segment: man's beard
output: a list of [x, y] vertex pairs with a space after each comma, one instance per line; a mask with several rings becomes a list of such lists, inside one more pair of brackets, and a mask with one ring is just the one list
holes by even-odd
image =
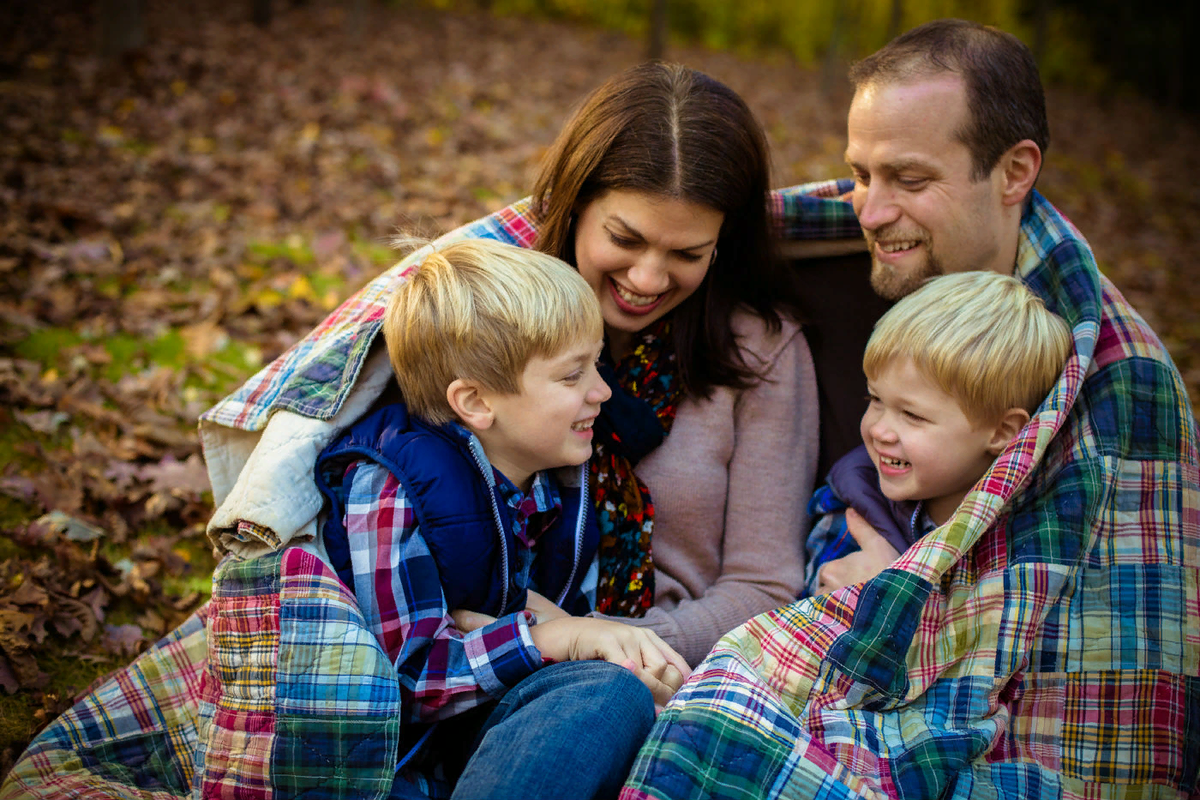
[[[915, 268], [907, 271], [898, 271], [895, 267], [883, 263], [872, 253], [871, 285], [876, 294], [887, 300], [896, 301], [918, 289], [930, 278], [944, 274], [944, 270], [936, 257], [932, 253], [927, 251], [925, 259]], [[871, 242], [873, 251], [875, 244]], [[927, 247], [927, 242], [921, 245]]]

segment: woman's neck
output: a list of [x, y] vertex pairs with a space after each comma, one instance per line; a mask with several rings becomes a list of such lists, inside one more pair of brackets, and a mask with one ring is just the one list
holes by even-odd
[[632, 348], [633, 344], [634, 334], [626, 331], [610, 329], [606, 329], [606, 334], [608, 341], [609, 352], [614, 361], [618, 361], [628, 353]]

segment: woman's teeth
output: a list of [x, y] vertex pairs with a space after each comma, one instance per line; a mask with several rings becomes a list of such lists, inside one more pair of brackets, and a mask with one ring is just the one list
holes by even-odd
[[612, 283], [621, 298], [630, 305], [637, 306], [644, 306], [649, 305], [657, 300], [662, 295], [643, 295], [634, 293], [615, 282]]
[[575, 423], [571, 427], [573, 431], [582, 432], [592, 428], [595, 420], [595, 418]]

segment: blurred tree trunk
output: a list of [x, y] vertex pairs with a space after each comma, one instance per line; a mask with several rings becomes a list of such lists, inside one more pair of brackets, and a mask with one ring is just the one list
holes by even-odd
[[369, 8], [369, 0], [351, 0], [351, 5], [349, 13], [346, 18], [346, 29], [348, 34], [353, 38], [362, 38], [366, 29], [366, 25]]
[[667, 31], [667, 0], [651, 0], [649, 33], [648, 58], [652, 60], [660, 60], [665, 58]]
[[888, 42], [900, 35], [903, 18], [903, 8], [904, 4], [903, 0], [892, 0], [890, 17], [887, 35]]
[[848, 8], [849, 2], [841, 0], [836, 6], [833, 28], [823, 62], [821, 73], [821, 89], [824, 96], [828, 98], [833, 96], [836, 91], [844, 82], [845, 74], [843, 51], [847, 51], [847, 28], [855, 23]]
[[1035, 3], [1034, 16], [1034, 34], [1033, 53], [1038, 66], [1043, 65], [1046, 52], [1050, 11], [1053, 5], [1053, 0], [1042, 0]]
[[99, 6], [100, 26], [100, 48], [102, 57], [111, 59], [131, 50], [143, 47], [146, 42], [146, 32], [142, 0], [100, 0]]
[[251, 14], [252, 20], [257, 27], [265, 28], [269, 26], [272, 16], [271, 0], [251, 0]]

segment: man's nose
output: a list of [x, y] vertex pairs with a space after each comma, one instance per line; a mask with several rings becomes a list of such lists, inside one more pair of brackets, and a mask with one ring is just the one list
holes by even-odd
[[899, 208], [896, 203], [892, 190], [879, 181], [865, 186], [856, 186], [853, 196], [853, 203], [860, 225], [868, 231], [876, 230], [897, 220], [899, 216]]

